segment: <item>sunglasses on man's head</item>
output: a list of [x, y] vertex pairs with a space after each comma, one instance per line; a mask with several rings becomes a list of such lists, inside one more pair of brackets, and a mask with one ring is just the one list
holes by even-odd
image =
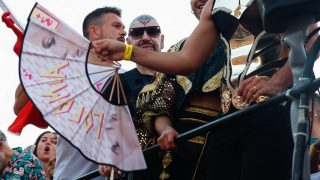
[[135, 38], [143, 36], [144, 32], [146, 31], [147, 35], [151, 37], [155, 37], [159, 36], [160, 32], [161, 34], [160, 26], [151, 26], [147, 27], [143, 27], [135, 28], [131, 28], [129, 32], [129, 36], [135, 37]]

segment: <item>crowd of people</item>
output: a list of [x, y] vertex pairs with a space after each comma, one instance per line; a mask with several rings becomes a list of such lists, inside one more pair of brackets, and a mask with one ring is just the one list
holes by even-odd
[[[199, 23], [191, 35], [171, 46], [167, 52], [161, 52], [164, 46], [164, 36], [161, 31], [162, 27], [154, 17], [144, 14], [132, 19], [127, 32], [121, 18], [121, 10], [116, 7], [104, 7], [96, 9], [87, 15], [83, 22], [83, 36], [92, 42], [92, 50], [101, 55], [92, 54], [88, 55], [88, 71], [109, 64], [105, 59], [116, 61], [125, 59], [137, 63], [136, 68], [120, 74], [120, 79], [140, 145], [143, 150], [159, 143], [160, 149], [145, 155], [147, 169], [133, 172], [123, 172], [115, 167], [91, 162], [65, 139], [57, 133], [47, 131], [38, 136], [34, 144], [25, 149], [9, 147], [5, 134], [0, 131], [0, 179], [73, 179], [98, 169], [101, 176], [93, 179], [104, 179], [111, 176], [120, 179], [138, 180], [161, 179], [185, 180], [192, 179], [243, 180], [270, 179], [289, 180], [292, 175], [292, 164], [294, 141], [290, 119], [290, 101], [283, 102], [257, 112], [242, 116], [218, 126], [207, 132], [198, 134], [184, 142], [176, 145], [175, 138], [184, 133], [228, 115], [265, 101], [292, 86], [293, 82], [291, 67], [288, 58], [290, 47], [281, 44], [281, 35], [264, 32], [256, 1], [250, 1], [244, 13], [236, 0], [237, 8], [231, 13], [226, 13], [218, 0], [190, 0], [191, 9]], [[320, 101], [319, 96], [316, 92], [313, 99], [314, 108], [310, 112], [313, 126], [310, 136], [315, 139], [310, 148], [310, 174], [320, 172], [320, 139], [319, 119]], [[36, 110], [23, 90], [20, 84], [17, 89], [14, 111], [19, 117], [26, 105]], [[242, 60], [245, 67], [238, 77], [232, 78], [232, 65], [236, 59]], [[237, 56], [233, 54], [236, 50], [252, 44], [250, 52], [243, 56]], [[259, 65], [255, 70], [247, 72], [253, 61], [260, 61]], [[101, 95], [110, 100], [110, 91], [100, 91]], [[35, 118], [41, 118], [37, 110]], [[30, 119], [35, 114], [30, 114]], [[306, 178], [310, 178], [309, 173]]]

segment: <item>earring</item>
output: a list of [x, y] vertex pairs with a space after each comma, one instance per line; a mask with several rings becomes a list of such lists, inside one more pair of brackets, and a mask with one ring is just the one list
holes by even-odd
[[194, 11], [191, 10], [191, 14], [194, 14]]

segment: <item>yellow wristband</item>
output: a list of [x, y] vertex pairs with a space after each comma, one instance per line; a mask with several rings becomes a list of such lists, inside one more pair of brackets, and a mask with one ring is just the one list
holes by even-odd
[[124, 55], [124, 60], [130, 60], [131, 58], [132, 53], [133, 49], [133, 45], [130, 45], [126, 44]]
[[313, 145], [311, 145], [311, 152], [320, 153], [320, 150]]

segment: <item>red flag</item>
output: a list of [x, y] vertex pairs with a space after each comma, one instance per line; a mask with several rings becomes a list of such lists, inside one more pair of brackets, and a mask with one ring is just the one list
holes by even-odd
[[22, 109], [19, 113], [14, 122], [9, 126], [8, 131], [9, 131], [15, 134], [21, 134], [22, 131], [25, 126], [29, 124], [32, 124], [40, 128], [47, 128], [48, 126], [48, 125], [43, 119], [40, 113], [37, 108], [33, 105], [31, 101], [29, 100]]
[[[44, 121], [40, 113], [37, 108], [33, 105], [31, 101], [29, 100], [22, 109], [12, 124], [9, 126], [8, 131], [9, 131], [16, 134], [21, 134], [22, 131], [25, 126], [29, 124], [32, 124], [40, 128], [47, 128], [48, 124]], [[16, 35], [17, 37], [17, 41], [15, 44], [13, 49], [15, 53], [19, 56], [21, 51], [22, 40], [23, 36], [23, 32], [16, 26], [14, 21], [10, 16], [10, 12], [4, 12], [2, 16], [2, 20], [6, 25], [9, 29], [10, 27]]]
[[20, 54], [22, 41], [23, 33], [20, 29], [16, 27], [14, 21], [11, 19], [10, 14], [11, 16], [10, 12], [5, 12], [5, 14], [4, 12], [2, 16], [2, 20], [6, 25], [6, 26], [12, 29], [16, 35], [17, 37], [17, 42], [15, 44], [14, 48], [14, 52], [19, 56]]

